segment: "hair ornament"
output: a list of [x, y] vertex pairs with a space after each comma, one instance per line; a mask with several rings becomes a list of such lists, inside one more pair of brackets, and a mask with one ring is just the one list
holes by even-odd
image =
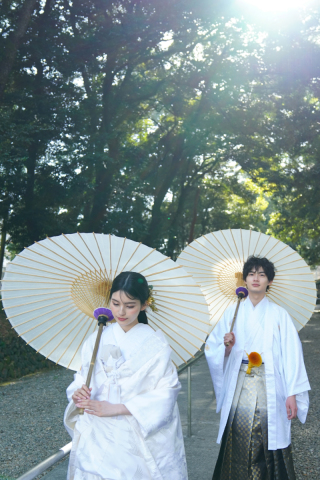
[[152, 285], [149, 285], [149, 294], [148, 298], [145, 303], [153, 312], [157, 312], [158, 310], [155, 304], [155, 300], [153, 294], [152, 295], [153, 287]]

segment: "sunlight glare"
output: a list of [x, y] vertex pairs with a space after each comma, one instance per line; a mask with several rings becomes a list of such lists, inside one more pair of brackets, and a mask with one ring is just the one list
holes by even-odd
[[295, 9], [303, 8], [307, 6], [307, 4], [311, 4], [314, 0], [241, 0], [241, 3], [249, 4], [255, 7], [264, 11], [274, 12], [279, 11], [285, 11]]

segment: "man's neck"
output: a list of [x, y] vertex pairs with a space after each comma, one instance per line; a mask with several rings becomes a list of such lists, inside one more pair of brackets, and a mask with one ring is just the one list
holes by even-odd
[[260, 294], [256, 294], [249, 292], [249, 298], [254, 307], [264, 299], [266, 295], [265, 293]]

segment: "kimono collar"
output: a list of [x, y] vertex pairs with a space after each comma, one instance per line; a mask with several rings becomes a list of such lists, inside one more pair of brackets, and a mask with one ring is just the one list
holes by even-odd
[[153, 332], [151, 328], [146, 325], [140, 324], [136, 325], [126, 332], [116, 323], [112, 323], [106, 328], [104, 330], [100, 345], [94, 372], [97, 388], [99, 388], [105, 383], [106, 375], [103, 366], [102, 360], [106, 360], [110, 357], [111, 351], [117, 352], [120, 351], [120, 358], [118, 354], [113, 357], [118, 365], [121, 365], [124, 361], [128, 360], [131, 356], [139, 351], [139, 347], [146, 337], [146, 332], [150, 336], [150, 331]]
[[118, 346], [119, 345], [121, 341], [124, 337], [126, 334], [126, 333], [121, 327], [118, 323], [114, 323], [113, 326], [113, 333], [117, 342]]
[[263, 336], [264, 328], [264, 319], [268, 304], [268, 299], [265, 297], [254, 307], [250, 299], [248, 297], [243, 303], [239, 311], [235, 326], [236, 344], [233, 350], [238, 351], [246, 351], [250, 354], [250, 348], [254, 339], [258, 335]]
[[127, 361], [132, 355], [132, 354], [136, 353], [138, 348], [153, 331], [149, 326], [139, 323], [133, 327], [127, 332], [124, 332], [122, 328], [117, 323], [113, 326], [114, 335], [118, 345], [120, 347], [122, 354]]
[[267, 308], [268, 302], [268, 300], [266, 296], [255, 306], [253, 304], [249, 296], [248, 296], [246, 300], [245, 301], [247, 305], [250, 310], [256, 312], [254, 313], [262, 314], [262, 310]]

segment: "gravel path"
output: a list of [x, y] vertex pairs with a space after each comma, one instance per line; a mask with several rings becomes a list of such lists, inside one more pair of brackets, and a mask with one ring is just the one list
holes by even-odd
[[298, 479], [320, 480], [320, 439], [319, 435], [320, 425], [320, 407], [319, 403], [320, 385], [320, 370], [319, 366], [320, 352], [320, 313], [316, 313], [307, 324], [300, 332], [300, 338], [302, 342], [306, 367], [308, 374], [312, 390], [310, 392], [310, 407], [306, 423], [303, 425], [297, 420], [293, 421], [292, 426], [292, 441], [294, 456], [294, 463]]
[[62, 446], [70, 442], [70, 438], [64, 428], [63, 421], [63, 415], [67, 402], [65, 392], [66, 388], [71, 382], [73, 378], [73, 372], [58, 367], [53, 370], [24, 377], [19, 380], [0, 387], [0, 474], [6, 478], [16, 478], [57, 451]]
[[[73, 378], [73, 372], [58, 367], [54, 370], [29, 376], [5, 385], [0, 385], [0, 480], [16, 478], [57, 451], [62, 446], [71, 441], [64, 428], [62, 420], [66, 402], [65, 390]], [[320, 441], [319, 437], [320, 423], [320, 407], [316, 397], [320, 390], [320, 369], [318, 364], [320, 349], [320, 313], [313, 316], [306, 326], [300, 333], [304, 351], [306, 365], [312, 389], [310, 393], [310, 401], [311, 405], [306, 424], [302, 426], [299, 421], [294, 421], [292, 427], [292, 441], [297, 479], [320, 480]], [[188, 453], [188, 444], [193, 441], [186, 439], [186, 447]], [[202, 393], [196, 387], [194, 392]], [[214, 463], [211, 455], [210, 465]], [[189, 480], [199, 480], [194, 477]]]

